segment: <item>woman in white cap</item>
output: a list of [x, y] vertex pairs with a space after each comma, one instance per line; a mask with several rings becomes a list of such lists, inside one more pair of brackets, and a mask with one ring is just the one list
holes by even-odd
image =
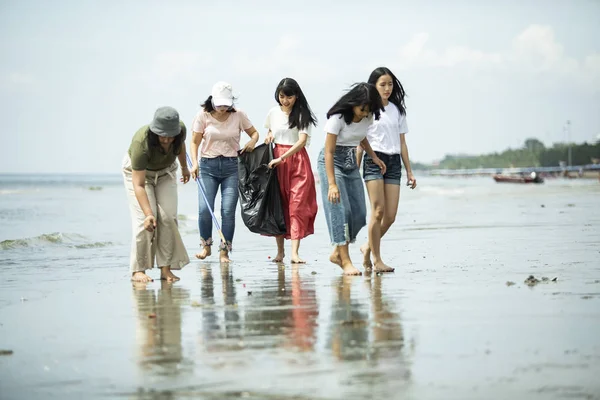
[[177, 158], [181, 167], [181, 180], [184, 184], [189, 181], [190, 173], [186, 165], [186, 151], [185, 147], [186, 127], [180, 120], [178, 112], [171, 107], [162, 107], [157, 109], [151, 124], [143, 126], [135, 133], [128, 151], [124, 158], [122, 171], [129, 201], [132, 220], [133, 236], [130, 265], [133, 281], [149, 282], [153, 280], [144, 271], [153, 268], [155, 259], [161, 270], [161, 279], [175, 281], [180, 279], [172, 273], [172, 269], [179, 270], [190, 261], [178, 230], [177, 215]]
[[[199, 192], [199, 226], [201, 251], [196, 256], [199, 260], [211, 255], [211, 247], [213, 243], [211, 210], [213, 210], [217, 192], [220, 186], [221, 192], [221, 206], [222, 232], [226, 242], [221, 241], [219, 248], [220, 254], [220, 262], [230, 262], [229, 255], [232, 249], [232, 244], [235, 228], [235, 215], [238, 198], [238, 152], [240, 148], [241, 131], [246, 132], [251, 139], [240, 152], [252, 152], [259, 138], [259, 134], [250, 121], [246, 113], [234, 107], [234, 100], [231, 84], [224, 82], [218, 82], [213, 86], [211, 95], [208, 97], [195, 117], [193, 125], [193, 134], [191, 142], [191, 154], [192, 164], [191, 175], [194, 180], [199, 175], [207, 198], [208, 204]], [[198, 150], [202, 142], [200, 164], [198, 160]]]

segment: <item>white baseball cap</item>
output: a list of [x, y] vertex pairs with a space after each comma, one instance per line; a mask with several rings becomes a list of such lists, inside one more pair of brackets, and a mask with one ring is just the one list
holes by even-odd
[[232, 88], [231, 84], [226, 82], [220, 81], [213, 85], [212, 92], [211, 91], [213, 106], [226, 106], [231, 107], [233, 104], [233, 99]]

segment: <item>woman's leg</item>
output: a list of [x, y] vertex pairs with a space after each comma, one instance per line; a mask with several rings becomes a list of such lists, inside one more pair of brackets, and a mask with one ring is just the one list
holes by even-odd
[[[130, 264], [131, 280], [138, 282], [150, 282], [154, 279], [145, 274], [145, 270], [153, 268], [155, 252], [153, 244], [154, 234], [147, 231], [144, 227], [145, 216], [135, 195], [132, 180], [132, 175], [130, 167], [130, 163], [127, 159], [123, 169], [124, 184], [127, 192], [131, 217], [132, 229], [132, 243], [130, 255]], [[154, 188], [150, 185], [146, 185], [146, 192], [154, 215], [156, 216], [156, 200], [154, 194]]]
[[352, 262], [349, 255], [349, 249], [348, 244], [345, 245], [337, 246], [337, 252], [339, 255], [339, 264], [343, 271], [343, 275], [362, 275], [362, 272], [355, 267]]
[[157, 262], [161, 270], [161, 279], [169, 281], [175, 281], [180, 279], [171, 272], [172, 269], [178, 270], [189, 263], [189, 258], [178, 228], [177, 215], [178, 203], [176, 171], [177, 173], [177, 164], [174, 164], [168, 173], [161, 174], [158, 179], [154, 189], [157, 205], [157, 226], [156, 231], [157, 249], [156, 254]]
[[371, 214], [368, 227], [368, 242], [361, 247], [361, 251], [363, 254], [363, 266], [368, 269], [373, 267], [370, 258], [372, 251], [376, 263], [382, 264], [380, 254], [381, 224], [383, 219], [385, 207], [385, 198], [384, 183], [383, 179], [379, 179], [375, 180], [370, 180], [366, 182], [367, 191], [368, 193], [371, 206]]
[[288, 188], [289, 236], [292, 241], [292, 263], [306, 263], [299, 255], [300, 240], [314, 233], [314, 223], [318, 209], [314, 176], [307, 151], [304, 147], [302, 150], [292, 156], [287, 165], [289, 181]]
[[198, 219], [200, 236], [201, 251], [195, 256], [200, 259], [204, 259], [211, 255], [211, 247], [213, 243], [212, 233], [213, 221], [210, 209], [214, 211], [214, 205], [216, 196], [219, 186], [219, 179], [214, 175], [213, 164], [216, 160], [209, 159], [203, 162], [201, 167], [200, 178], [208, 203], [205, 200], [199, 187], [198, 189], [199, 215]]
[[[348, 244], [351, 241], [353, 229], [360, 230], [361, 220], [364, 227], [365, 215], [357, 209], [353, 210], [351, 204], [353, 197], [349, 192], [347, 175], [336, 167], [336, 184], [338, 187], [340, 195], [340, 203], [330, 203], [327, 197], [323, 200], [328, 202], [325, 208], [329, 208], [329, 215], [328, 224], [331, 224], [330, 231], [332, 234], [332, 243], [336, 246], [330, 256], [330, 261], [340, 266], [345, 275], [360, 275], [361, 273], [353, 264], [350, 258]], [[360, 185], [360, 193], [362, 193], [364, 205], [364, 192]], [[360, 215], [353, 216], [351, 212], [356, 212]], [[328, 191], [328, 183], [326, 187], [323, 191]], [[360, 174], [358, 178], [361, 185]]]
[[284, 235], [279, 235], [281, 236], [276, 236], [277, 254], [275, 258], [274, 257], [273, 262], [282, 262], [285, 256], [284, 247], [284, 239], [285, 239]]
[[381, 225], [381, 236], [382, 238], [394, 222], [397, 214], [400, 197], [400, 185], [392, 184], [385, 184], [384, 190], [385, 192], [385, 210]]
[[232, 249], [232, 245], [235, 229], [235, 214], [239, 195], [238, 186], [239, 182], [237, 166], [237, 159], [223, 159], [222, 173], [225, 177], [221, 182], [221, 201], [222, 233], [227, 243], [221, 243], [220, 250], [220, 262], [230, 262], [229, 253]]

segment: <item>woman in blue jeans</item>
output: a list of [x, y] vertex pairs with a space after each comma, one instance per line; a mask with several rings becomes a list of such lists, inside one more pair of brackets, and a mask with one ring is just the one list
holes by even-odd
[[383, 108], [381, 97], [373, 84], [359, 83], [337, 101], [327, 114], [328, 119], [325, 125], [326, 139], [325, 146], [319, 155], [318, 166], [323, 202], [331, 243], [336, 247], [330, 257], [330, 261], [340, 266], [345, 275], [361, 275], [360, 271], [355, 267], [350, 259], [348, 245], [354, 242], [360, 229], [366, 225], [366, 207], [364, 190], [357, 163], [356, 150], [359, 143], [372, 158], [373, 162], [381, 168], [383, 174], [385, 174], [385, 165], [372, 150], [366, 137], [369, 126], [380, 117], [380, 112]]
[[[191, 175], [194, 180], [199, 175], [206, 193], [208, 205], [199, 192], [199, 226], [201, 251], [195, 256], [201, 260], [211, 255], [211, 247], [213, 243], [212, 232], [212, 217], [209, 211], [214, 209], [214, 204], [218, 189], [221, 188], [221, 224], [222, 232], [226, 242], [221, 241], [219, 248], [220, 254], [220, 262], [230, 262], [229, 254], [232, 249], [232, 244], [235, 227], [235, 215], [238, 198], [238, 179], [237, 158], [240, 147], [241, 132], [245, 131], [251, 138], [241, 151], [252, 152], [259, 138], [259, 134], [243, 111], [234, 108], [231, 84], [224, 82], [217, 82], [213, 87], [211, 95], [207, 99], [194, 119], [191, 146], [191, 152], [192, 164]], [[202, 142], [201, 159], [198, 164], [198, 150]]]

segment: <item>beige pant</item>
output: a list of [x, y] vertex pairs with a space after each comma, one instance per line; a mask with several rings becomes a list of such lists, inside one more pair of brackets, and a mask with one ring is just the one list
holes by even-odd
[[145, 216], [135, 195], [132, 180], [131, 160], [127, 153], [123, 161], [122, 171], [131, 214], [133, 237], [130, 259], [130, 267], [131, 273], [153, 268], [155, 258], [159, 267], [169, 266], [173, 269], [177, 270], [190, 263], [189, 258], [178, 229], [177, 214], [178, 196], [176, 174], [178, 165], [175, 161], [170, 167], [157, 171], [146, 171], [145, 188], [152, 211], [156, 218], [157, 227], [153, 233], [147, 231], [143, 224]]

